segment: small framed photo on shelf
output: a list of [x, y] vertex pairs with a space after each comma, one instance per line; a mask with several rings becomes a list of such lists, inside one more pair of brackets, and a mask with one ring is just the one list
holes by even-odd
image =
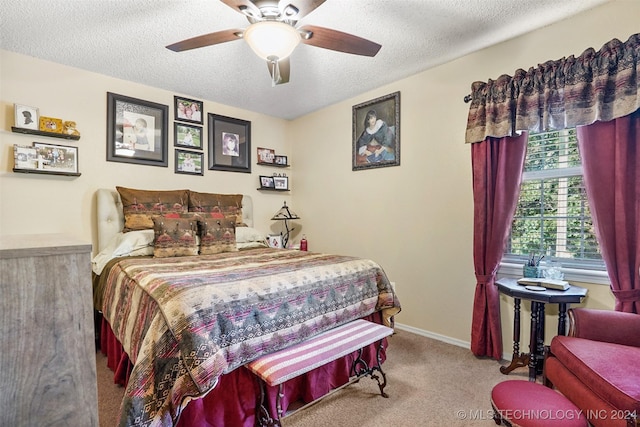
[[78, 174], [78, 148], [76, 147], [34, 142], [33, 145], [36, 151], [36, 155], [37, 169], [44, 170], [51, 173], [74, 174]]
[[278, 234], [276, 235], [271, 233], [268, 237], [268, 243], [271, 248], [281, 249], [283, 246], [282, 235]]
[[285, 166], [289, 163], [288, 162], [287, 156], [281, 155], [275, 155], [275, 159], [274, 160], [275, 164], [283, 166]]
[[275, 189], [274, 177], [272, 176], [260, 176], [260, 182], [261, 188]]
[[174, 146], [201, 150], [203, 149], [202, 140], [202, 128], [200, 127], [174, 122]]
[[44, 132], [59, 133], [63, 133], [63, 124], [61, 119], [42, 116], [39, 119], [39, 130]]
[[288, 177], [284, 176], [274, 176], [273, 179], [274, 184], [274, 188], [277, 190], [288, 190]]
[[14, 168], [19, 169], [23, 169], [32, 170], [38, 168], [37, 155], [36, 149], [32, 146], [20, 146], [14, 143]]
[[263, 148], [259, 147], [257, 149], [258, 161], [259, 163], [274, 164], [275, 157], [275, 150], [267, 148]]
[[174, 102], [175, 120], [190, 122], [202, 125], [203, 123], [203, 102], [178, 96], [174, 96]]
[[15, 116], [15, 127], [34, 130], [39, 130], [39, 112], [38, 108], [28, 106], [20, 104], [14, 104]]
[[202, 166], [204, 154], [200, 152], [196, 152], [176, 149], [175, 152], [175, 173], [186, 174], [199, 175], [203, 175], [203, 170]]

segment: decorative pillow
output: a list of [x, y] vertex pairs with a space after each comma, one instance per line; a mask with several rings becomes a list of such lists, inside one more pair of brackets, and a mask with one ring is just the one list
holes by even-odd
[[200, 255], [206, 255], [227, 252], [237, 251], [235, 232], [235, 218], [230, 217], [228, 218], [204, 218], [201, 223], [200, 242]]
[[189, 190], [183, 190], [162, 191], [146, 190], [141, 190], [122, 187], [117, 186], [116, 189], [120, 195], [123, 206], [123, 210], [125, 221], [124, 232], [135, 230], [154, 229], [154, 225], [152, 217], [156, 215], [172, 216], [172, 214], [188, 213], [188, 208]]
[[190, 191], [189, 194], [188, 211], [201, 213], [205, 217], [218, 218], [233, 217], [235, 223], [239, 226], [242, 222], [242, 194], [227, 194], [205, 193]]
[[152, 219], [154, 226], [154, 257], [169, 257], [192, 256], [198, 255], [198, 245], [197, 238], [199, 217], [197, 215], [187, 216], [185, 213], [184, 217], [177, 218], [164, 216], [153, 216]]

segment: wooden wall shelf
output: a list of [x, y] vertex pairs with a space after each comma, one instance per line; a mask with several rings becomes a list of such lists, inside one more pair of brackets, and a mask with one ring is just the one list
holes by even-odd
[[278, 167], [285, 168], [283, 167], [288, 167], [291, 165], [287, 164], [281, 164], [262, 162], [257, 162], [257, 165], [265, 166]]
[[13, 168], [13, 172], [22, 173], [46, 174], [51, 175], [72, 176], [76, 177], [81, 176], [81, 173], [67, 172], [57, 172], [49, 170], [37, 169], [29, 169]]
[[17, 133], [28, 134], [42, 136], [72, 140], [79, 140], [81, 135], [70, 135], [62, 133], [48, 132], [37, 130], [27, 129], [15, 127], [11, 127], [12, 132]]

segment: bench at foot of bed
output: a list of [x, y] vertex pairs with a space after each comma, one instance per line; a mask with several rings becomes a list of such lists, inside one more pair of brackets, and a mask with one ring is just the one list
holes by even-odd
[[[283, 388], [285, 382], [347, 355], [358, 351], [357, 356], [351, 366], [350, 379], [347, 383], [331, 392], [332, 393], [357, 381], [364, 376], [368, 376], [377, 381], [382, 397], [389, 397], [384, 391], [386, 384], [386, 376], [381, 367], [380, 353], [383, 347], [383, 339], [393, 334], [393, 329], [379, 324], [360, 319], [327, 331], [294, 346], [261, 357], [248, 364], [247, 368], [260, 378], [261, 397], [256, 410], [257, 426], [280, 426], [280, 421], [284, 416], [281, 399], [284, 395]], [[271, 386], [279, 386], [276, 401], [276, 414], [271, 414], [266, 405], [266, 395], [265, 384]], [[361, 357], [362, 349], [377, 341], [376, 364], [370, 367]], [[328, 394], [296, 410], [301, 410], [327, 396]], [[294, 411], [290, 411], [286, 415], [291, 415]]]

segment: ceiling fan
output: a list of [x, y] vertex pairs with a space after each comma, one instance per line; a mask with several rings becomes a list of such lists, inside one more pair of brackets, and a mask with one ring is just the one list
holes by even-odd
[[191, 38], [166, 46], [170, 50], [180, 52], [236, 40], [244, 39], [258, 56], [266, 60], [271, 77], [273, 86], [289, 82], [290, 72], [289, 56], [299, 43], [346, 53], [374, 57], [380, 49], [381, 45], [357, 36], [331, 29], [312, 25], [296, 26], [298, 21], [323, 4], [326, 0], [219, 0], [246, 17], [251, 25], [245, 29], [228, 29]]

